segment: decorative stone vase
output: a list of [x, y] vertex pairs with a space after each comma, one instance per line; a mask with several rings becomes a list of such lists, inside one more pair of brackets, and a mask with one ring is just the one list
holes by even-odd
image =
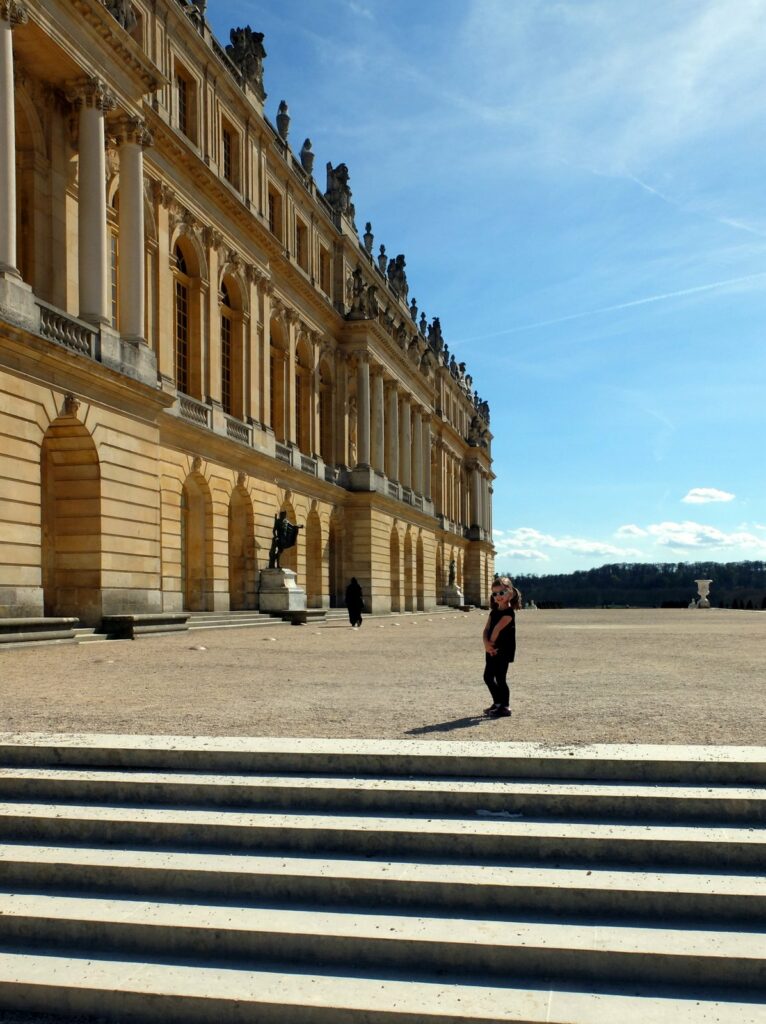
[[710, 586], [713, 581], [709, 579], [705, 580], [694, 580], [698, 588], [699, 600], [697, 604], [697, 608], [711, 608], [708, 597]]
[[290, 117], [286, 101], [281, 100], [276, 118], [277, 131], [282, 140], [287, 142], [290, 122]]

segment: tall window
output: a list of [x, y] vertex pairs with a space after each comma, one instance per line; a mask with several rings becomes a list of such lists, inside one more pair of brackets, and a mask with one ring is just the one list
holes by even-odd
[[109, 238], [110, 244], [110, 288], [111, 310], [111, 326], [116, 330], [118, 325], [118, 239], [115, 232], [110, 232]]
[[303, 222], [298, 219], [296, 223], [296, 261], [304, 270], [308, 271], [308, 232], [307, 227]]
[[232, 313], [229, 295], [227, 287], [223, 283], [222, 288], [221, 323], [221, 383], [222, 405], [225, 413], [232, 415]]
[[223, 173], [224, 177], [227, 181], [232, 182], [233, 174], [233, 167], [232, 160], [233, 146], [232, 133], [225, 127], [222, 132], [222, 157]]
[[295, 388], [295, 403], [296, 425], [296, 439], [302, 451], [308, 452], [308, 446], [304, 447], [302, 443], [303, 437], [303, 379], [300, 370], [296, 371]]
[[329, 296], [331, 291], [330, 284], [330, 258], [328, 250], [324, 247], [320, 247], [319, 266], [319, 281], [321, 289]]
[[275, 190], [270, 187], [268, 191], [268, 223], [269, 229], [277, 238], [282, 239], [282, 210], [281, 197]]
[[181, 75], [177, 75], [176, 81], [177, 85], [178, 107], [178, 126], [180, 131], [188, 136], [189, 134], [189, 88], [187, 80]]
[[175, 258], [177, 274], [175, 280], [175, 359], [176, 385], [179, 391], [185, 394], [189, 394], [189, 282], [186, 263], [180, 247], [176, 245]]

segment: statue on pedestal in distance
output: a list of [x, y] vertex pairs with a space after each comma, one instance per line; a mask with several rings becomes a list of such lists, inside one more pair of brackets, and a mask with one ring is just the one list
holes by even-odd
[[279, 562], [282, 551], [294, 546], [297, 540], [299, 530], [304, 527], [293, 524], [288, 521], [286, 511], [281, 511], [274, 519], [271, 547], [269, 553], [269, 569], [281, 569]]

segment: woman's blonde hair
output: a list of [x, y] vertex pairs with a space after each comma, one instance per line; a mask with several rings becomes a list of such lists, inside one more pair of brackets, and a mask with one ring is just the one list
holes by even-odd
[[514, 585], [510, 577], [506, 576], [497, 576], [493, 581], [493, 586], [499, 583], [508, 588], [511, 592], [510, 606], [515, 610], [521, 609], [522, 605], [522, 594]]

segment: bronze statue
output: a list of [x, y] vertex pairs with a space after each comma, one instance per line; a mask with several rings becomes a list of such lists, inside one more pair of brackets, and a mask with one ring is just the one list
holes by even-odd
[[288, 522], [286, 511], [281, 511], [274, 519], [271, 547], [269, 553], [269, 569], [281, 569], [279, 562], [282, 551], [294, 546], [297, 540], [298, 531], [304, 527]]

